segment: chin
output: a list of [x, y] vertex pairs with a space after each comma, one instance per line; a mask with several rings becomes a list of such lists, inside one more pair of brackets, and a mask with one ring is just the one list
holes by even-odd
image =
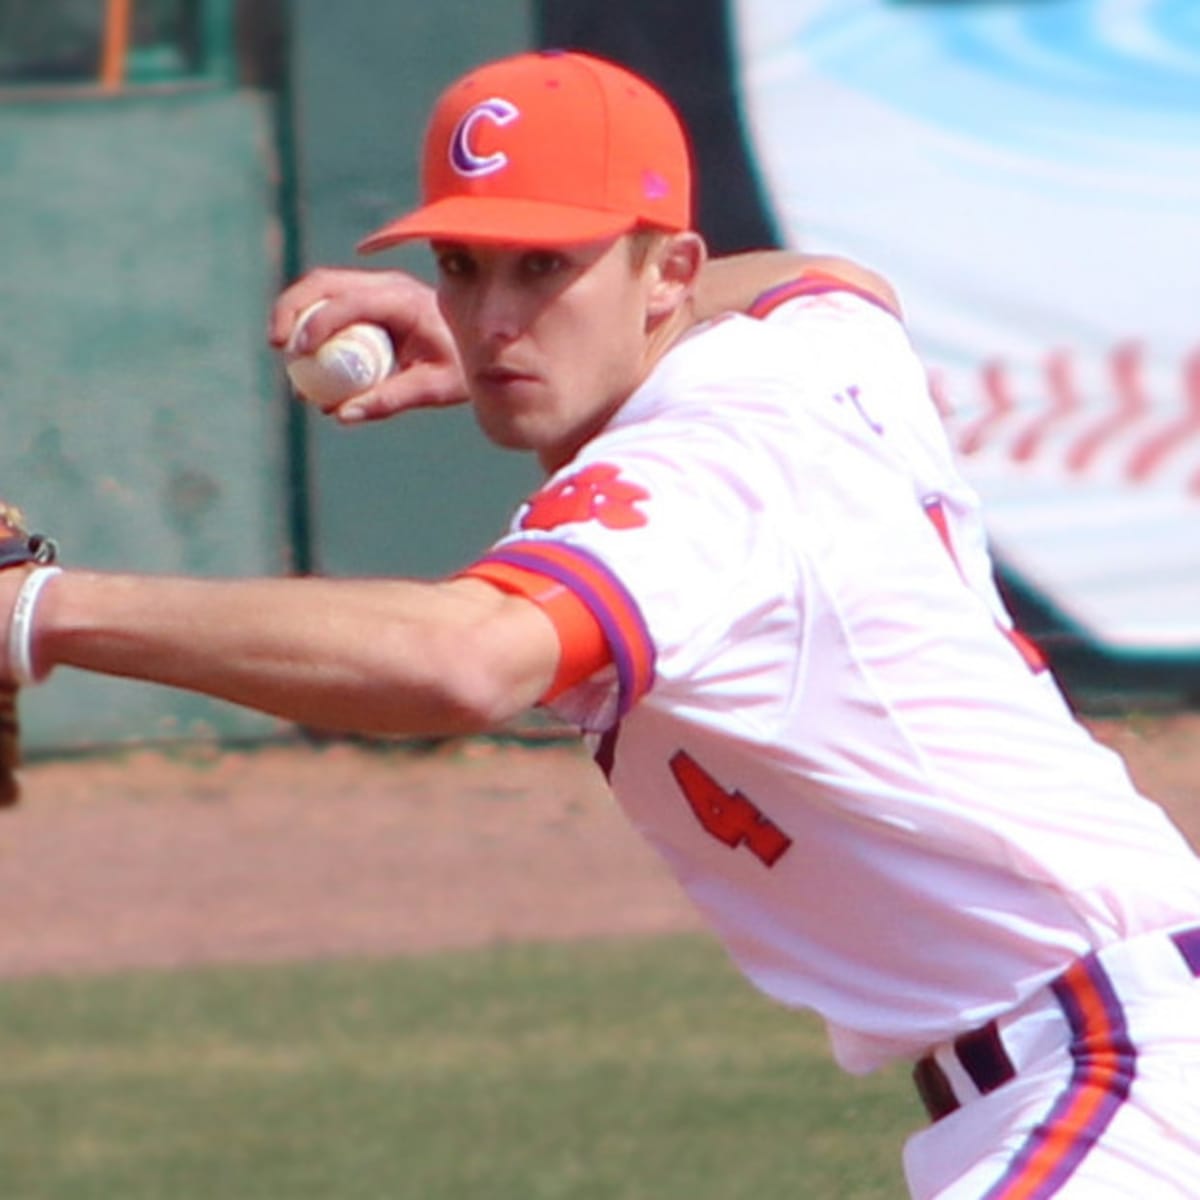
[[476, 402], [473, 406], [474, 415], [478, 426], [485, 437], [494, 445], [503, 449], [535, 454], [544, 468], [551, 472], [571, 460], [583, 444], [602, 426], [603, 422], [595, 422], [583, 428], [547, 418], [548, 414], [530, 410], [515, 412], [510, 408], [498, 410]]
[[509, 417], [499, 417], [488, 414], [476, 407], [474, 411], [477, 425], [486, 438], [493, 444], [504, 449], [531, 452], [538, 452], [542, 440], [523, 422], [514, 420]]

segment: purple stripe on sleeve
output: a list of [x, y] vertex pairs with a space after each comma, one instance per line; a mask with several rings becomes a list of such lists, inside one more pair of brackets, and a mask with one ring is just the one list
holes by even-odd
[[813, 275], [795, 278], [773, 286], [755, 298], [749, 308], [750, 315], [761, 318], [768, 315], [784, 303], [792, 299], [803, 296], [807, 297], [835, 293], [850, 293], [866, 301], [899, 320], [900, 315], [880, 297], [860, 286], [833, 276], [818, 272]]
[[1200, 978], [1200, 925], [1171, 935], [1173, 941], [1183, 957], [1193, 975]]
[[619, 580], [602, 562], [576, 547], [555, 543], [559, 553], [565, 550], [604, 576], [625, 604], [627, 618], [631, 618], [643, 641], [650, 665], [650, 679], [640, 682], [636, 665], [637, 657], [619, 616], [582, 574], [572, 571], [567, 564], [549, 559], [533, 550], [524, 552], [518, 545], [501, 546], [489, 552], [486, 559], [544, 575], [567, 587], [584, 603], [600, 625], [611, 650], [618, 677], [618, 715], [623, 717], [649, 685], [653, 676], [654, 647], [637, 605]]

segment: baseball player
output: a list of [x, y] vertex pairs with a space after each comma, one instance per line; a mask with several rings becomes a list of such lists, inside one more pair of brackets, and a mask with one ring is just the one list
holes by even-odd
[[157, 579], [30, 566], [21, 585], [0, 574], [0, 612], [18, 609], [8, 640], [8, 676], [27, 683], [63, 664], [203, 691], [320, 727], [437, 735], [492, 727], [539, 703], [581, 729], [631, 821], [659, 852], [747, 977], [771, 998], [823, 1016], [837, 1062], [856, 1074], [908, 1059], [931, 1122], [904, 1150], [908, 1186], [918, 1200], [1014, 1200], [1200, 1197], [1200, 861], [1158, 807], [1135, 790], [1122, 763], [1078, 725], [1036, 651], [1017, 635], [995, 589], [976, 498], [957, 471], [888, 288], [848, 265], [767, 253], [711, 263], [692, 225], [689, 152], [675, 112], [647, 83], [609, 63], [579, 54], [529, 54], [485, 65], [449, 87], [435, 107], [424, 144], [423, 205], [365, 239], [365, 252], [428, 239], [437, 261], [437, 295], [399, 272], [315, 272], [280, 296], [270, 335], [280, 346], [315, 295], [330, 300], [308, 331], [316, 341], [350, 318], [384, 321], [398, 343], [400, 373], [336, 413], [347, 421], [467, 398], [492, 441], [535, 453], [548, 476], [493, 549], [446, 582]]

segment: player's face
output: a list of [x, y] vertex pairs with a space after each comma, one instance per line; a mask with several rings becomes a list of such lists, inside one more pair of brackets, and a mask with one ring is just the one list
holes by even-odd
[[568, 247], [542, 248], [435, 242], [439, 304], [456, 342], [479, 425], [491, 440], [504, 447], [533, 450], [549, 471], [563, 465], [602, 426], [642, 380], [651, 364], [648, 308], [651, 268], [632, 253], [628, 238]]

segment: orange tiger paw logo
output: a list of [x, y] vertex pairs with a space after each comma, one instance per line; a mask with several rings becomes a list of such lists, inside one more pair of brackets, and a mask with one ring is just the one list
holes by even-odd
[[521, 529], [550, 530], [562, 525], [596, 520], [608, 529], [626, 529], [644, 526], [648, 518], [637, 507], [638, 502], [649, 499], [649, 491], [619, 478], [619, 469], [608, 464], [596, 464], [545, 488], [530, 499], [527, 510], [521, 520]]

